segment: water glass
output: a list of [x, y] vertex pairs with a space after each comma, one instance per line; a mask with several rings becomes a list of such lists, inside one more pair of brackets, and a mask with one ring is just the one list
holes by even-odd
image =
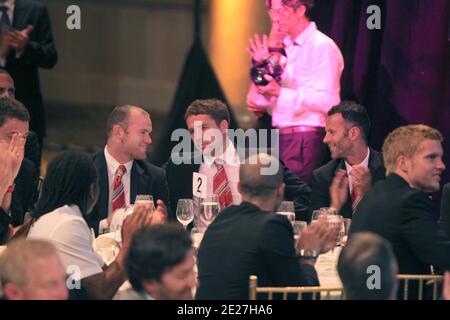
[[294, 203], [290, 201], [282, 201], [277, 210], [276, 213], [284, 216], [293, 224], [295, 220], [295, 214]]
[[200, 204], [200, 214], [203, 219], [209, 224], [215, 220], [215, 219], [218, 215], [220, 211], [220, 206], [218, 198], [216, 195], [211, 195], [202, 200]]

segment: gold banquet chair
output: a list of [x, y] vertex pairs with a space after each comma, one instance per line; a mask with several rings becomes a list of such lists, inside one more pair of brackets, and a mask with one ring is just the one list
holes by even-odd
[[337, 295], [341, 301], [344, 297], [343, 288], [341, 287], [323, 287], [319, 286], [305, 287], [258, 287], [258, 281], [257, 276], [251, 275], [249, 278], [249, 300], [257, 300], [258, 294], [267, 294], [267, 300], [273, 300], [275, 294], [282, 295], [282, 300], [287, 300], [289, 294], [297, 294], [297, 300], [302, 300], [304, 294], [312, 295], [312, 300], [317, 300], [318, 295], [321, 300], [329, 300], [336, 299]]
[[424, 288], [432, 286], [432, 300], [438, 300], [438, 287], [439, 283], [443, 281], [443, 275], [423, 275], [403, 274], [399, 274], [396, 278], [400, 281], [399, 290], [403, 290], [402, 299], [404, 300], [408, 300], [410, 291], [411, 285], [416, 286], [414, 285], [418, 284], [418, 295], [417, 300], [423, 300], [424, 294]]

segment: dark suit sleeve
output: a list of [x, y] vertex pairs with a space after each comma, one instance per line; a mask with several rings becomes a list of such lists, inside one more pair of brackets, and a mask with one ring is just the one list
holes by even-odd
[[330, 201], [329, 192], [330, 182], [327, 181], [318, 170], [314, 170], [312, 177], [312, 185], [311, 209], [314, 210], [318, 209], [322, 207], [330, 207]]
[[9, 224], [11, 223], [11, 219], [7, 213], [1, 208], [0, 209], [0, 245], [4, 245], [6, 242], [9, 231]]
[[412, 194], [407, 195], [403, 201], [404, 204], [401, 210], [401, 222], [400, 226], [402, 234], [406, 240], [410, 248], [421, 261], [426, 264], [431, 264], [441, 270], [450, 270], [450, 246], [449, 242], [442, 242], [438, 237], [438, 228], [434, 217], [432, 201], [423, 193], [415, 192]]
[[57, 51], [55, 46], [51, 28], [51, 23], [47, 8], [42, 5], [36, 7], [38, 18], [33, 26], [34, 27], [30, 34], [30, 39], [20, 59], [22, 59], [26, 62], [32, 65], [35, 65], [42, 68], [52, 68], [57, 63], [58, 57]]
[[163, 201], [166, 206], [169, 220], [176, 220], [176, 218], [173, 213], [171, 209], [171, 204], [169, 194], [169, 190], [167, 182], [165, 170], [160, 168], [159, 168], [158, 172], [159, 173], [154, 176], [155, 180], [154, 185], [154, 191], [155, 201], [159, 199]]
[[277, 286], [314, 286], [319, 284], [316, 272], [314, 268], [300, 264], [295, 252], [292, 227], [288, 221], [283, 217], [272, 217], [264, 225], [260, 243], [262, 252], [261, 257], [270, 270], [274, 281]]
[[311, 196], [311, 190], [308, 185], [304, 182], [295, 174], [284, 166], [283, 165], [284, 174], [285, 192], [284, 196], [286, 200], [294, 202], [296, 214], [296, 220], [309, 221], [309, 217]]

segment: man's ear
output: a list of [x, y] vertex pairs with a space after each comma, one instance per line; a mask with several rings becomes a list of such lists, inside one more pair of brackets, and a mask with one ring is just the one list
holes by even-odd
[[297, 16], [298, 17], [304, 17], [306, 13], [307, 9], [308, 8], [304, 5], [300, 5], [295, 11], [295, 13]]
[[21, 288], [15, 284], [11, 283], [6, 283], [3, 288], [3, 292], [5, 296], [8, 300], [24, 300], [25, 297], [23, 292]]
[[410, 171], [410, 159], [403, 155], [400, 155], [396, 160], [397, 167], [401, 172], [405, 172], [406, 173]]
[[352, 140], [356, 140], [357, 137], [361, 136], [361, 131], [359, 127], [353, 126], [355, 127], [351, 127], [349, 131], [349, 136], [351, 139]]
[[227, 120], [222, 120], [219, 125], [219, 127], [222, 132], [222, 133], [226, 133], [226, 131], [229, 127], [229, 124]]
[[124, 136], [125, 135], [125, 131], [121, 125], [117, 124], [113, 125], [111, 134], [112, 136], [120, 138]]
[[157, 299], [158, 294], [159, 282], [155, 280], [147, 280], [142, 282], [142, 286], [145, 292], [149, 294], [151, 296]]

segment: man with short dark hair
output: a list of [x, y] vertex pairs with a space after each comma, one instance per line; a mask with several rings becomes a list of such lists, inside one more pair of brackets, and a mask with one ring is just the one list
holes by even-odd
[[326, 122], [326, 134], [323, 141], [329, 148], [332, 158], [330, 162], [314, 171], [312, 181], [312, 210], [324, 207], [335, 207], [345, 218], [351, 218], [360, 200], [375, 182], [385, 178], [385, 170], [381, 154], [368, 146], [368, 138], [370, 131], [370, 121], [366, 110], [363, 106], [351, 101], [345, 101], [329, 110]]
[[201, 242], [198, 255], [199, 288], [195, 299], [245, 300], [249, 298], [248, 283], [250, 275], [257, 275], [260, 286], [299, 286], [318, 285], [317, 275], [314, 266], [318, 255], [331, 249], [336, 244], [337, 228], [328, 228], [326, 221], [320, 221], [310, 226], [302, 232], [296, 246], [300, 256], [296, 255], [292, 225], [285, 216], [274, 213], [284, 198], [283, 167], [276, 157], [267, 154], [259, 153], [248, 158], [240, 165], [239, 174], [240, 179], [238, 187], [242, 195], [242, 203], [225, 209], [208, 227]]
[[333, 40], [318, 30], [316, 24], [310, 20], [310, 12], [314, 4], [314, 0], [272, 0], [266, 2], [267, 8], [272, 21], [272, 30], [269, 41], [265, 36], [262, 40], [257, 34], [254, 39], [250, 39], [250, 50], [254, 65], [267, 64], [269, 69], [282, 69], [281, 74], [267, 74], [261, 77], [262, 82], [251, 83], [247, 99], [248, 110], [256, 113], [267, 112], [271, 114], [273, 127], [279, 128], [280, 138], [280, 157], [288, 168], [309, 184], [313, 170], [323, 164], [327, 157], [326, 148], [320, 143], [323, 138], [326, 114], [329, 109], [340, 102], [340, 79], [344, 66], [343, 57], [338, 47]]
[[[396, 277], [398, 272], [398, 267], [396, 259], [389, 242], [374, 233], [366, 232], [359, 232], [352, 235], [343, 249], [340, 254], [338, 262], [338, 272], [344, 287], [345, 295], [347, 300], [395, 300], [398, 287], [398, 281]], [[380, 276], [375, 280], [380, 286], [373, 288], [368, 287], [368, 283], [371, 283], [369, 278], [372, 274]]]
[[[203, 99], [192, 102], [185, 114], [186, 124], [195, 148], [188, 156], [184, 154], [172, 153], [171, 157], [165, 165], [171, 200], [172, 211], [175, 212], [178, 200], [184, 198], [193, 198], [193, 176], [195, 172], [206, 176], [206, 187], [208, 195], [217, 194], [221, 203], [221, 210], [233, 204], [240, 204], [241, 197], [237, 187], [239, 180], [239, 169], [240, 163], [248, 154], [256, 151], [239, 142], [235, 145], [228, 135], [229, 121], [230, 116], [226, 104], [216, 99]], [[310, 188], [293, 173], [284, 168], [284, 181], [286, 185], [285, 198], [290, 201], [294, 201], [298, 220], [304, 219], [308, 216], [310, 199]], [[197, 215], [194, 219], [194, 226], [205, 229], [207, 222], [201, 217]], [[186, 157], [188, 161], [178, 164], [174, 160], [177, 156]], [[200, 199], [194, 198], [194, 205], [197, 209]], [[254, 147], [265, 147], [257, 145], [254, 140]], [[226, 181], [223, 185], [216, 181]], [[219, 179], [226, 175], [226, 179]]]
[[196, 275], [194, 271], [195, 260], [194, 257], [194, 251], [190, 237], [181, 226], [173, 224], [162, 225], [147, 227], [142, 229], [135, 235], [133, 239], [125, 261], [125, 266], [128, 277], [133, 289], [125, 292], [119, 292], [116, 298], [120, 300], [189, 300], [193, 298], [192, 291], [196, 286]]
[[107, 122], [108, 134], [107, 144], [103, 150], [94, 155], [94, 161], [99, 172], [99, 180], [100, 192], [98, 201], [92, 213], [88, 216], [89, 224], [94, 228], [95, 232], [103, 233], [109, 229], [114, 212], [119, 209], [125, 208], [129, 205], [134, 203], [137, 195], [152, 195], [156, 204], [166, 211], [165, 205], [170, 205], [167, 185], [164, 170], [146, 161], [148, 148], [151, 143], [152, 124], [149, 113], [140, 107], [128, 105], [123, 105], [115, 108], [110, 115]]

